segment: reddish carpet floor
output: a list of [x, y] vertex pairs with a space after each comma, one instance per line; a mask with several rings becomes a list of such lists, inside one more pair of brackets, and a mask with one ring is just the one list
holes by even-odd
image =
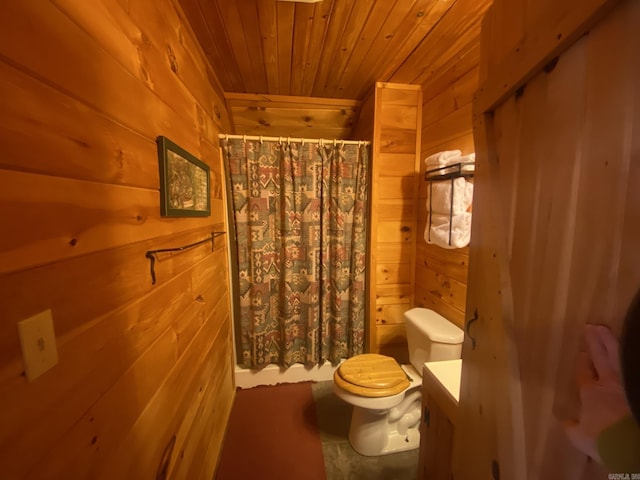
[[235, 399], [228, 425], [217, 473], [216, 480], [300, 480], [326, 480], [322, 448], [311, 384], [311, 382], [237, 390]]

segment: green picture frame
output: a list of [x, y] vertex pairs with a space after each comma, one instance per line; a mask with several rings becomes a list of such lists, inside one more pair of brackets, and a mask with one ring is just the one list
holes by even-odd
[[160, 169], [160, 189], [161, 215], [165, 217], [199, 217], [210, 216], [210, 170], [209, 166], [164, 136], [159, 136], [157, 140], [159, 165]]

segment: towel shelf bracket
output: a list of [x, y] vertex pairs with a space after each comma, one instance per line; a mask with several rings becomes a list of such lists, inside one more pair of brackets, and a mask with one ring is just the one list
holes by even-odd
[[473, 168], [476, 164], [473, 162], [462, 162], [448, 165], [425, 171], [425, 181], [429, 182], [449, 180], [461, 177], [473, 177], [474, 173]]
[[425, 181], [429, 182], [429, 215], [427, 229], [428, 227], [428, 241], [431, 241], [432, 209], [432, 188], [433, 182], [446, 181], [451, 181], [450, 197], [448, 244], [450, 247], [452, 243], [453, 209], [454, 201], [454, 180], [457, 178], [468, 178], [473, 177], [475, 164], [472, 162], [460, 162], [425, 171]]
[[156, 281], [155, 267], [156, 255], [160, 253], [179, 252], [187, 250], [211, 241], [211, 251], [214, 251], [214, 239], [219, 236], [227, 233], [223, 231], [220, 232], [211, 232], [211, 235], [203, 240], [179, 247], [151, 250], [150, 250], [145, 253], [145, 257], [150, 260], [150, 272], [152, 281], [152, 285], [155, 285]]

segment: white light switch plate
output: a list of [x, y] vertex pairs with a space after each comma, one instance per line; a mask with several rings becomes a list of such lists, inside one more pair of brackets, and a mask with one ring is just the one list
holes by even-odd
[[51, 310], [47, 310], [17, 323], [25, 368], [26, 377], [30, 382], [44, 373], [58, 363], [58, 357], [52, 315]]

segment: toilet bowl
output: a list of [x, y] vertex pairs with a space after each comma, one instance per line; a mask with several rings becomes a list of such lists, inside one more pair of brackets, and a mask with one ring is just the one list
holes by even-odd
[[420, 442], [419, 425], [421, 414], [421, 404], [422, 368], [425, 362], [460, 358], [463, 331], [435, 312], [422, 308], [415, 308], [405, 312], [410, 364], [400, 366], [392, 357], [376, 354], [364, 354], [353, 357], [343, 362], [334, 373], [334, 394], [353, 406], [349, 437], [352, 448], [364, 456], [378, 456], [418, 448]]

